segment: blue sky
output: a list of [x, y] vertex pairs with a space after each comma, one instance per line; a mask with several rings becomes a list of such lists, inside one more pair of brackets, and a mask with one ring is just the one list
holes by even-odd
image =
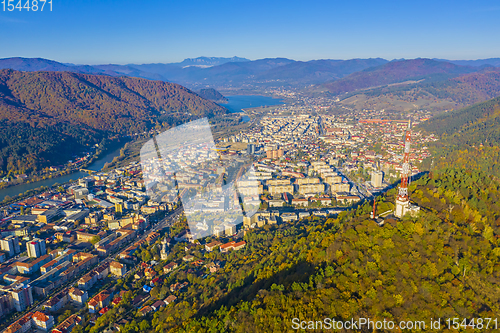
[[401, 1], [204, 1], [53, 0], [53, 11], [35, 12], [4, 11], [0, 3], [0, 58], [19, 56], [24, 57], [39, 57], [80, 64], [176, 62], [188, 57], [209, 56], [237, 56], [255, 59], [270, 57], [284, 57], [298, 60], [382, 57], [387, 59], [420, 57], [458, 59], [500, 58], [500, 5], [498, 1]]

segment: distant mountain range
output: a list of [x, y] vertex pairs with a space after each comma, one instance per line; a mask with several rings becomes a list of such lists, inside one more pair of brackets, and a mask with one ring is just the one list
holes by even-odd
[[[372, 102], [373, 97], [388, 94], [382, 104], [392, 107], [403, 109], [418, 107], [434, 107], [434, 103], [410, 103], [409, 99], [400, 107], [391, 102], [396, 91], [400, 94], [404, 91], [421, 93], [424, 89], [429, 99], [440, 99], [447, 95], [447, 103], [439, 105], [441, 109], [460, 107], [496, 96], [497, 90], [495, 81], [487, 83], [483, 81], [488, 77], [494, 80], [497, 66], [500, 66], [500, 58], [476, 60], [409, 59], [387, 60], [379, 58], [340, 60], [323, 60], [297, 61], [285, 58], [271, 58], [252, 60], [236, 57], [228, 58], [201, 57], [185, 59], [183, 62], [171, 63], [115, 65], [83, 65], [65, 64], [41, 58], [12, 58], [0, 59], [0, 67], [23, 71], [66, 71], [80, 73], [136, 77], [178, 83], [194, 90], [213, 88], [225, 92], [251, 92], [260, 93], [271, 87], [282, 87], [294, 89], [313, 96], [317, 95], [336, 96], [343, 100], [362, 94], [368, 103], [355, 99], [355, 104], [360, 107], [377, 107], [381, 105], [378, 101]], [[452, 79], [477, 73], [483, 87], [473, 87], [472, 82], [461, 84], [470, 87], [465, 92], [450, 87], [460, 82]], [[479, 92], [480, 99], [470, 95]]]
[[83, 65], [65, 64], [50, 60], [38, 58], [12, 58], [0, 59], [0, 69], [11, 69], [23, 71], [65, 71], [81, 73], [137, 77], [178, 83], [192, 88], [217, 87], [237, 87], [250, 84], [262, 86], [277, 85], [287, 85], [292, 86], [322, 83], [326, 81], [340, 78], [356, 71], [388, 62], [382, 59], [324, 60], [317, 60], [306, 62], [300, 62], [285, 58], [263, 59], [253, 61], [243, 58], [236, 57], [228, 58], [200, 57], [192, 59], [187, 59], [178, 63], [155, 64], [103, 65]]
[[62, 163], [70, 159], [72, 155], [105, 138], [117, 135], [121, 136], [144, 132], [159, 125], [171, 126], [204, 116], [212, 116], [227, 113], [226, 109], [197, 95], [188, 89], [179, 85], [165, 82], [134, 78], [84, 74], [67, 72], [24, 72], [5, 69], [0, 71], [0, 175], [8, 170], [22, 173], [34, 171], [46, 166]]
[[376, 87], [384, 85], [398, 83], [410, 80], [415, 81], [437, 79], [471, 73], [477, 71], [478, 67], [461, 66], [446, 62], [427, 59], [412, 59], [399, 61], [389, 62], [379, 66], [370, 68], [356, 72], [344, 78], [334, 81], [325, 83], [323, 86], [331, 93], [336, 95], [357, 90]]
[[[388, 61], [382, 58], [338, 60], [323, 60], [299, 61], [283, 58], [272, 58], [253, 60], [237, 57], [228, 58], [212, 57], [201, 57], [197, 58], [189, 58], [177, 63], [136, 64], [120, 65], [113, 64], [103, 65], [83, 65], [65, 64], [41, 58], [10, 58], [0, 59], [0, 69], [7, 68], [22, 71], [66, 71], [79, 73], [137, 77], [178, 83], [194, 89], [213, 87], [218, 89], [237, 88], [250, 85], [256, 87], [284, 86], [294, 88], [301, 88], [312, 85], [321, 85], [334, 94], [361, 89], [381, 84], [389, 84], [416, 77], [437, 74], [450, 74], [455, 75], [473, 72], [485, 67], [500, 66], [500, 58], [477, 60], [457, 60], [421, 59]], [[344, 79], [336, 83], [328, 82]], [[321, 90], [320, 86], [313, 90]]]
[[490, 59], [469, 60], [455, 60], [437, 59], [433, 59], [435, 60], [453, 63], [454, 64], [464, 66], [474, 66], [481, 67], [479, 66], [488, 67], [492, 66], [495, 67], [500, 67], [500, 58], [488, 58]]
[[[249, 85], [263, 88], [271, 86], [286, 86], [294, 88], [299, 88], [312, 85], [325, 84], [333, 92], [341, 92], [352, 89], [358, 89], [377, 84], [393, 83], [392, 81], [435, 72], [422, 70], [415, 62], [424, 62], [440, 64], [442, 68], [435, 66], [436, 72], [458, 74], [462, 69], [442, 63], [473, 68], [462, 70], [472, 72], [486, 66], [500, 66], [500, 58], [495, 58], [479, 60], [439, 60], [421, 59], [388, 61], [380, 58], [340, 60], [321, 60], [299, 61], [283, 58], [272, 58], [253, 60], [237, 57], [228, 58], [212, 57], [200, 57], [198, 58], [189, 58], [177, 63], [133, 64], [123, 65], [110, 64], [104, 65], [83, 65], [67, 64], [40, 58], [10, 58], [0, 59], [0, 69], [6, 68], [23, 71], [66, 71], [80, 73], [137, 77], [178, 83], [196, 89], [211, 87], [219, 89], [236, 88]], [[340, 79], [361, 71], [367, 71], [340, 82], [347, 83], [350, 88], [338, 88], [326, 82]], [[378, 74], [383, 78], [384, 72], [394, 67], [390, 77], [381, 80], [376, 78]], [[370, 77], [366, 82], [362, 82], [366, 77]], [[410, 72], [404, 74], [405, 69]], [[378, 67], [387, 64], [387, 67]]]
[[445, 74], [434, 74], [422, 79], [412, 78], [399, 83], [395, 83], [351, 91], [337, 96], [342, 104], [359, 109], [383, 109], [395, 111], [409, 111], [415, 109], [425, 109], [435, 111], [458, 109], [475, 103], [485, 101], [500, 95], [500, 68], [488, 67], [473, 73], [459, 75]]
[[352, 73], [387, 63], [387, 60], [379, 58], [369, 59], [333, 60], [314, 60], [306, 62], [298, 61], [291, 62], [282, 66], [275, 67], [263, 72], [259, 73], [256, 79], [262, 82], [268, 81], [272, 82], [281, 82], [289, 86], [299, 86], [309, 84], [316, 84], [327, 81], [340, 79]]
[[235, 56], [230, 58], [218, 57], [204, 57], [192, 58], [188, 58], [179, 63], [173, 63], [183, 67], [187, 67], [191, 66], [204, 68], [209, 67], [221, 65], [225, 63], [232, 62], [246, 62], [251, 60], [244, 58], [237, 57]]
[[8, 58], [0, 59], [0, 69], [11, 69], [19, 71], [65, 71], [81, 73], [94, 74], [107, 74], [112, 75], [117, 73], [111, 72], [107, 73], [107, 72], [96, 67], [88, 65], [77, 65], [65, 64], [61, 63], [51, 60], [40, 58], [26, 58], [16, 57], [14, 58]]
[[245, 85], [251, 85], [263, 87], [272, 86], [282, 86], [299, 87], [338, 79], [357, 71], [387, 63], [385, 59], [314, 60], [305, 62], [282, 58], [270, 58], [251, 61], [244, 58], [234, 57], [230, 58], [201, 57], [192, 59], [190, 58], [178, 63], [135, 64], [123, 65], [110, 64], [106, 65], [83, 65], [65, 64], [50, 60], [38, 58], [10, 58], [0, 59], [0, 69], [11, 69], [23, 71], [67, 71], [79, 73], [100, 74], [114, 76], [130, 76], [178, 83], [188, 87], [198, 89], [206, 87], [233, 88]]

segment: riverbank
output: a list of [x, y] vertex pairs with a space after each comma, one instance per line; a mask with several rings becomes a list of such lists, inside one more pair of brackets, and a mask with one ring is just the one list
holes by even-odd
[[142, 147], [147, 141], [151, 139], [151, 137], [144, 138], [133, 140], [126, 143], [123, 148], [120, 149], [120, 153], [117, 157], [116, 155], [111, 162], [105, 164], [102, 170], [103, 171], [113, 170], [130, 164], [131, 163], [140, 161], [140, 151]]
[[112, 140], [108, 143], [103, 145], [103, 143], [96, 148], [94, 154], [89, 158], [85, 160], [80, 163], [76, 163], [69, 167], [63, 170], [41, 173], [43, 174], [36, 174], [27, 176], [27, 178], [23, 179], [17, 179], [13, 181], [6, 183], [0, 183], [0, 190], [9, 188], [10, 187], [33, 183], [41, 181], [48, 180], [66, 175], [71, 174], [80, 170], [85, 169], [91, 165], [97, 160], [105, 154], [105, 153], [115, 149], [119, 146], [123, 145], [123, 142], [128, 140], [123, 138], [119, 139]]
[[37, 193], [45, 191], [50, 188], [59, 186], [66, 183], [89, 175], [87, 173], [78, 170], [85, 169], [96, 171], [100, 171], [106, 163], [111, 162], [115, 156], [119, 155], [121, 149], [126, 142], [131, 141], [127, 138], [123, 138], [107, 144], [98, 156], [84, 166], [82, 165], [64, 174], [55, 176], [41, 180], [28, 183], [24, 183], [0, 189], [0, 199], [4, 205], [14, 201], [22, 199], [22, 197], [35, 195]]

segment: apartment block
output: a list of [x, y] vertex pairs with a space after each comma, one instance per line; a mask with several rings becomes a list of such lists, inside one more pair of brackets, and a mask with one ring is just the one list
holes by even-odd
[[324, 184], [307, 184], [305, 185], [299, 185], [299, 193], [304, 195], [309, 194], [319, 194], [324, 192], [325, 188]]
[[17, 236], [11, 235], [1, 240], [1, 249], [4, 251], [8, 252], [9, 256], [10, 257], [11, 257], [19, 253], [20, 253], [20, 251], [19, 240]]
[[27, 253], [28, 251], [28, 256], [34, 258], [38, 258], [46, 254], [46, 247], [45, 240], [41, 240], [41, 239], [36, 238], [26, 243]]

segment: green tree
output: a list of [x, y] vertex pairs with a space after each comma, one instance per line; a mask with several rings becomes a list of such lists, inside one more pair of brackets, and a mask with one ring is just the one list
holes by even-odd
[[94, 245], [100, 241], [102, 239], [98, 236], [94, 236], [94, 238], [93, 236], [90, 242], [93, 246]]
[[140, 331], [142, 332], [146, 332], [150, 327], [150, 325], [148, 321], [147, 320], [143, 320], [139, 325]]

